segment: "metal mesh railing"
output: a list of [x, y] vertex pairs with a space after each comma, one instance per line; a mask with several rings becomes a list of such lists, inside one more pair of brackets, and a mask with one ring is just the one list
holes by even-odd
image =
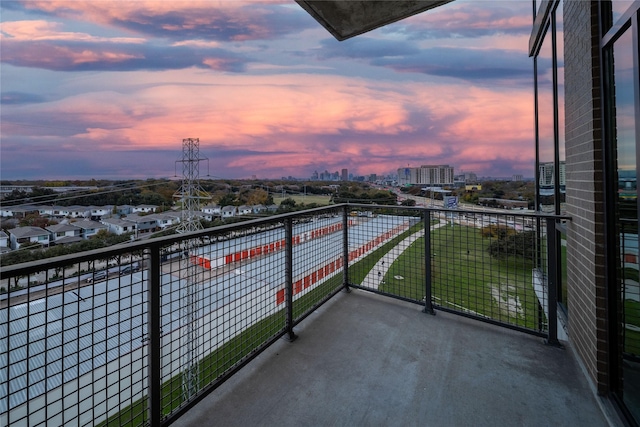
[[[343, 247], [344, 225], [343, 209], [335, 208], [318, 214], [305, 215], [298, 217], [292, 227], [292, 274], [291, 283], [293, 306], [293, 321], [297, 323], [329, 296], [339, 289], [343, 287], [343, 266], [344, 260]], [[284, 302], [286, 289], [282, 288], [279, 292], [279, 302]]]
[[545, 223], [534, 216], [343, 204], [215, 228], [180, 236], [171, 236], [84, 253], [2, 268], [0, 303], [0, 425], [161, 425], [175, 419], [281, 336], [294, 339], [293, 327], [346, 285], [422, 304], [428, 312], [434, 307], [540, 334], [548, 334], [549, 307], [554, 306], [548, 285], [547, 249]]
[[[428, 299], [432, 307], [544, 335], [548, 327], [548, 270], [546, 221], [532, 215], [523, 214], [451, 210], [414, 209], [412, 215], [409, 210], [398, 208], [373, 208], [359, 205], [358, 210], [351, 210], [358, 219], [358, 252], [349, 267], [349, 281], [353, 286], [427, 305]], [[367, 242], [373, 235], [373, 245]]]
[[56, 262], [10, 274], [3, 274], [2, 282], [10, 291], [1, 295], [0, 304], [0, 425], [88, 425], [143, 398], [147, 380], [147, 366], [144, 349], [144, 339], [147, 315], [146, 287], [141, 271], [145, 261], [140, 251], [114, 253], [109, 255], [93, 257], [74, 263]]

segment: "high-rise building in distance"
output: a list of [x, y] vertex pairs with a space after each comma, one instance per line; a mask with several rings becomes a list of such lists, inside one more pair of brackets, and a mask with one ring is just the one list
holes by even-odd
[[423, 184], [440, 186], [449, 185], [453, 185], [454, 181], [454, 168], [448, 165], [421, 165], [423, 166], [413, 168], [409, 167], [404, 168], [400, 168], [397, 170], [398, 176], [398, 183], [401, 185], [423, 185]]

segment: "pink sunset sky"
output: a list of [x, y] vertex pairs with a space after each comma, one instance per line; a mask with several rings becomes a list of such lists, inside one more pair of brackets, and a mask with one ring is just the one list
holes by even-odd
[[457, 1], [340, 43], [292, 1], [43, 1], [4, 1], [0, 3], [1, 116], [0, 177], [5, 180], [173, 177], [183, 138], [199, 137], [201, 154], [208, 158], [210, 175], [227, 178], [278, 178], [282, 176], [310, 177], [314, 170], [335, 172], [347, 167], [353, 174], [389, 174], [406, 165], [445, 164], [483, 176], [534, 175], [533, 64], [527, 53], [531, 24], [531, 1]]

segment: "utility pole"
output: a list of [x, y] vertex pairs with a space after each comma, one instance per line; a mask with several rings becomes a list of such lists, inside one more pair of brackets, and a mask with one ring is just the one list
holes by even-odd
[[[180, 297], [181, 325], [181, 343], [182, 389], [183, 401], [187, 401], [198, 392], [198, 353], [199, 341], [198, 337], [199, 321], [199, 311], [202, 298], [201, 294], [202, 284], [199, 267], [189, 260], [197, 246], [196, 239], [184, 240], [183, 253], [181, 259], [181, 293]], [[187, 138], [182, 140], [182, 159], [175, 162], [182, 164], [183, 179], [181, 187], [174, 195], [182, 204], [181, 221], [176, 230], [179, 233], [186, 233], [203, 229], [196, 212], [200, 212], [200, 200], [209, 199], [209, 195], [199, 186], [199, 162], [209, 159], [200, 156], [199, 149], [199, 138]]]

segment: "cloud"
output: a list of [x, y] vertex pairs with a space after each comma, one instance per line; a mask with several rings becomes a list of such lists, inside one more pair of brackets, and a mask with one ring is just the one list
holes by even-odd
[[[339, 58], [360, 60], [371, 65], [388, 68], [400, 73], [417, 73], [443, 77], [451, 77], [470, 80], [531, 78], [532, 72], [532, 61], [521, 51], [493, 48], [438, 47], [420, 48], [413, 41], [383, 40], [363, 37], [351, 39], [341, 43], [331, 39], [325, 39], [321, 41], [321, 47], [316, 50], [318, 58], [323, 59]], [[542, 67], [548, 67], [547, 61], [542, 59], [540, 63]]]
[[230, 51], [197, 41], [177, 43], [172, 46], [146, 43], [144, 39], [116, 37], [96, 37], [83, 33], [62, 31], [62, 23], [35, 21], [18, 21], [2, 23], [0, 45], [3, 53], [0, 61], [17, 66], [40, 68], [58, 71], [128, 71], [144, 69], [179, 69], [193, 67], [207, 68], [219, 71], [239, 72], [244, 71], [248, 58]]
[[387, 67], [399, 72], [419, 73], [445, 77], [453, 77], [468, 80], [530, 78], [532, 74], [532, 61], [520, 52], [495, 49], [475, 49], [436, 47], [422, 50], [419, 55], [408, 57], [376, 58], [371, 61], [372, 65]]
[[458, 1], [442, 6], [426, 13], [419, 14], [382, 29], [382, 34], [402, 34], [413, 40], [485, 37], [499, 35], [524, 35], [528, 37], [531, 31], [531, 3], [524, 1], [501, 1], [493, 2], [463, 1]]
[[[187, 136], [200, 137], [202, 153], [210, 159], [215, 175], [228, 177], [308, 175], [317, 168], [339, 169], [347, 167], [355, 173], [390, 172], [405, 164], [448, 163], [456, 166], [472, 164], [484, 165], [479, 174], [507, 161], [533, 164], [532, 107], [530, 87], [501, 92], [476, 86], [425, 82], [373, 82], [366, 79], [316, 75], [311, 82], [307, 74], [291, 74], [280, 76], [219, 75], [214, 79], [199, 69], [186, 70], [138, 74], [135, 81], [125, 82], [116, 74], [95, 76], [96, 82], [116, 90], [89, 92], [49, 103], [38, 104], [31, 112], [32, 120], [43, 127], [13, 129], [10, 123], [23, 120], [22, 112], [3, 111], [3, 161], [19, 163], [35, 145], [57, 148], [71, 156], [87, 157], [84, 152], [103, 152], [104, 170], [110, 170], [130, 152], [172, 151], [179, 155], [181, 139]], [[19, 152], [5, 151], [13, 143]], [[158, 169], [170, 167], [157, 164]]]
[[3, 38], [0, 42], [2, 50], [2, 62], [16, 66], [40, 68], [57, 71], [120, 71], [182, 69], [191, 67], [206, 68], [219, 71], [242, 72], [250, 58], [226, 50], [217, 48], [199, 49], [183, 46], [135, 45], [114, 43], [110, 44], [69, 41], [59, 42], [45, 41], [30, 42]]
[[[212, 174], [227, 177], [251, 177], [309, 176], [315, 169], [334, 171], [346, 167], [354, 174], [388, 173], [408, 164], [441, 163], [487, 175], [510, 175], [509, 171], [533, 175], [533, 135], [532, 62], [525, 52], [528, 34], [520, 35], [517, 21], [505, 21], [506, 30], [479, 26], [473, 38], [453, 37], [446, 25], [474, 25], [472, 13], [487, 5], [496, 24], [502, 15], [492, 10], [489, 2], [470, 3], [461, 0], [450, 15], [439, 15], [452, 22], [436, 22], [447, 39], [414, 39], [412, 33], [397, 32], [421, 24], [431, 12], [340, 44], [330, 38], [307, 14], [289, 0], [284, 7], [278, 4], [199, 1], [33, 1], [9, 4], [10, 16], [19, 20], [2, 25], [0, 39], [3, 89], [2, 136], [2, 177], [140, 177], [172, 175], [183, 137], [200, 137], [202, 153], [210, 158]], [[39, 18], [34, 21], [21, 21], [25, 16]], [[530, 22], [530, 2], [525, 15]]]
[[348, 39], [343, 42], [339, 42], [334, 39], [325, 39], [320, 42], [320, 48], [316, 49], [317, 54], [321, 59], [336, 58], [367, 59], [389, 57], [405, 57], [419, 54], [421, 52], [414, 43], [405, 41], [393, 40], [383, 40], [365, 37]]
[[[278, 2], [272, 1], [258, 2], [197, 0], [193, 1], [134, 1], [119, 0], [107, 1], [30, 0], [21, 2], [22, 9], [35, 13], [41, 13], [64, 18], [93, 22], [97, 24], [118, 28], [142, 35], [180, 40], [196, 39], [226, 41], [239, 41], [273, 39], [288, 34], [296, 33], [316, 25], [312, 20], [298, 19], [304, 16], [303, 9], [287, 7], [291, 2]], [[11, 7], [16, 8], [14, 3]]]
[[141, 38], [121, 37], [98, 37], [85, 33], [59, 31], [62, 27], [61, 23], [38, 20], [29, 20], [27, 21], [16, 21], [0, 23], [0, 37], [14, 41], [27, 41], [31, 42], [38, 41], [78, 41], [94, 43], [116, 43], [120, 44], [135, 43], [143, 43], [145, 40]]
[[38, 94], [30, 93], [13, 91], [9, 91], [0, 93], [0, 104], [5, 105], [14, 105], [31, 104], [45, 102], [46, 98]]

